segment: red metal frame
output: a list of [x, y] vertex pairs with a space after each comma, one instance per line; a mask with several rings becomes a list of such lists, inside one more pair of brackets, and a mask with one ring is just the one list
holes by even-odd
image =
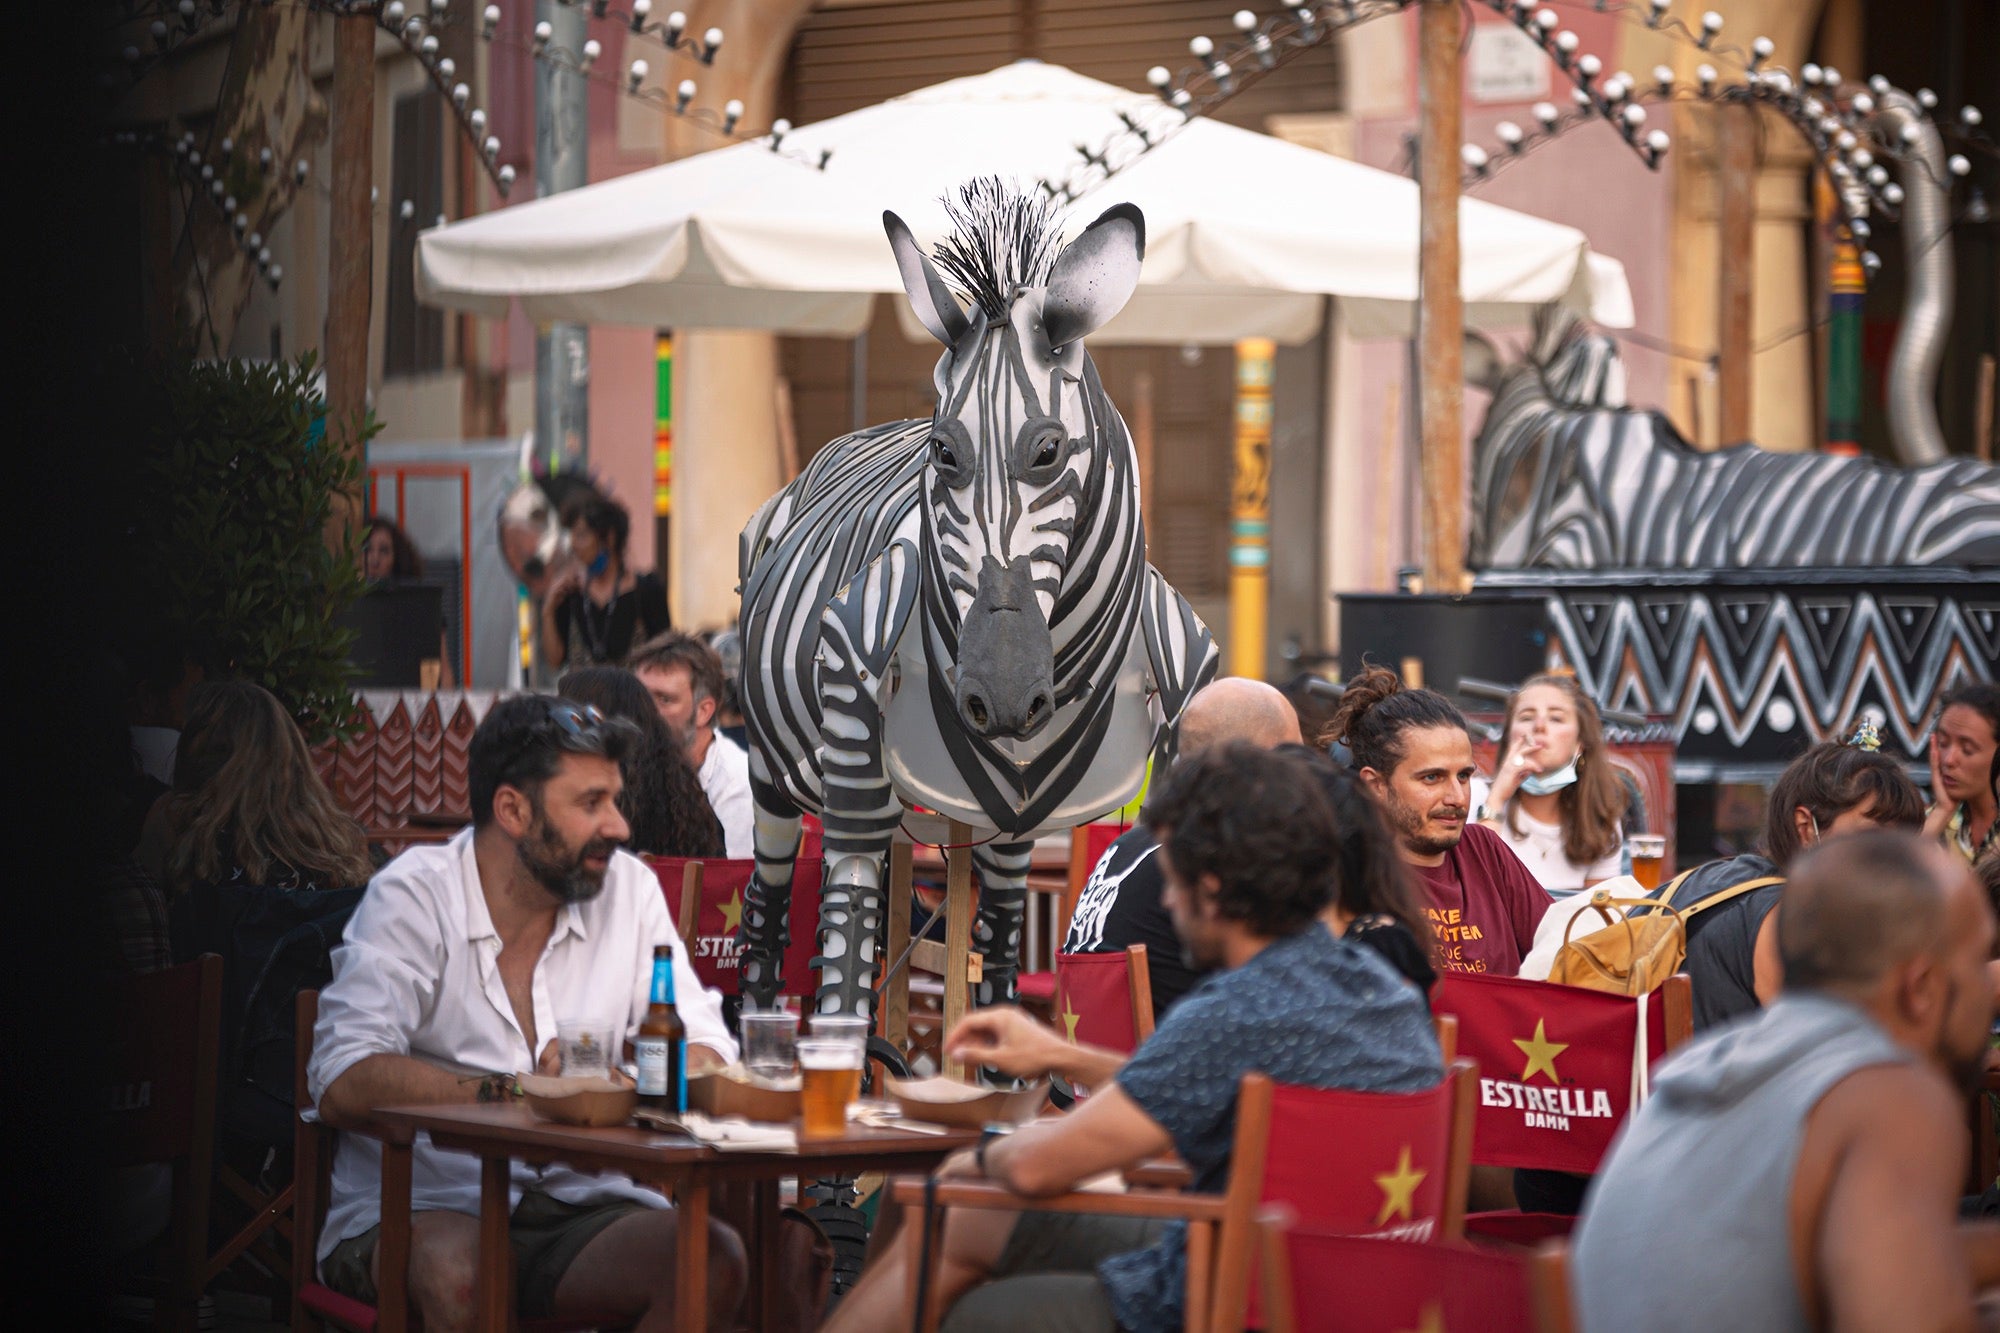
[[368, 506], [370, 514], [378, 512], [378, 480], [384, 473], [393, 476], [395, 484], [395, 521], [405, 524], [406, 481], [410, 476], [458, 479], [460, 489], [461, 535], [459, 554], [461, 573], [461, 607], [459, 688], [467, 688], [471, 665], [472, 592], [471, 509], [472, 482], [470, 466], [461, 464], [412, 462], [372, 464], [367, 469]]

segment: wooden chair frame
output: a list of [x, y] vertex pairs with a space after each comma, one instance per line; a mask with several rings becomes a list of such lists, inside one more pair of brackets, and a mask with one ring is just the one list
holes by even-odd
[[[191, 1039], [192, 1076], [188, 1091], [184, 1150], [167, 1156], [140, 1154], [115, 1160], [117, 1165], [168, 1164], [173, 1169], [168, 1230], [155, 1242], [165, 1254], [164, 1277], [156, 1281], [155, 1327], [193, 1333], [198, 1324], [198, 1303], [212, 1275], [206, 1251], [212, 1190], [220, 1055], [223, 959], [212, 952], [170, 971], [193, 971], [196, 990], [195, 1021]], [[137, 989], [159, 984], [164, 972], [133, 976], [127, 984]]]
[[[1282, 1204], [1265, 1207], [1257, 1214], [1264, 1333], [1298, 1333], [1299, 1328], [1287, 1235], [1295, 1220], [1292, 1209]], [[1527, 1259], [1529, 1282], [1539, 1333], [1574, 1333], [1574, 1320], [1568, 1291], [1566, 1243], [1551, 1239]]]
[[[891, 1183], [891, 1198], [914, 1209], [915, 1222], [937, 1236], [945, 1210], [957, 1207], [1017, 1212], [1036, 1211], [1179, 1220], [1188, 1222], [1184, 1327], [1191, 1333], [1226, 1333], [1243, 1327], [1268, 1147], [1274, 1083], [1266, 1075], [1253, 1073], [1243, 1076], [1237, 1106], [1230, 1186], [1222, 1196], [1137, 1188], [1121, 1194], [1073, 1192], [1048, 1198], [1025, 1198], [991, 1181], [957, 1179], [934, 1181], [902, 1176]], [[1444, 1080], [1450, 1084], [1451, 1122], [1445, 1165], [1445, 1197], [1438, 1228], [1441, 1239], [1454, 1242], [1463, 1236], [1477, 1070], [1468, 1060], [1448, 1065]], [[935, 1333], [940, 1316], [931, 1273], [913, 1269], [910, 1281], [911, 1309], [923, 1304], [922, 1333]]]
[[[1142, 1044], [1153, 1034], [1156, 1024], [1150, 985], [1150, 965], [1147, 945], [1134, 943], [1124, 948], [1132, 1030], [1135, 1035], [1134, 1048]], [[1056, 958], [1056, 970], [1060, 976], [1063, 958], [1077, 956], [1058, 954]]]

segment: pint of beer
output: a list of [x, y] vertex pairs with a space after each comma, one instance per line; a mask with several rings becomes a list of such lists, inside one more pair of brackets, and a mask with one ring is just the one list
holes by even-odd
[[848, 1039], [807, 1037], [797, 1041], [797, 1052], [802, 1074], [801, 1110], [802, 1114], [800, 1137], [808, 1139], [838, 1138], [846, 1132], [846, 1107], [859, 1097], [864, 1047]]
[[1659, 888], [1665, 850], [1665, 837], [1660, 835], [1633, 835], [1627, 839], [1627, 847], [1631, 857], [1633, 876], [1648, 893]]

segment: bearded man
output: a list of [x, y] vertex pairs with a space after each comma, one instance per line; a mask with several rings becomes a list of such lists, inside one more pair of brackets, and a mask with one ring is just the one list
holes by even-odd
[[1424, 888], [1424, 912], [1437, 937], [1437, 965], [1444, 970], [1514, 977], [1533, 944], [1537, 926], [1551, 903], [1547, 893], [1500, 836], [1479, 823], [1468, 824], [1474, 762], [1469, 730], [1457, 707], [1431, 689], [1408, 688], [1388, 668], [1369, 667], [1347, 684], [1329, 734], [1349, 747], [1357, 773], [1393, 830], [1401, 859]]
[[[474, 825], [441, 846], [411, 848], [376, 874], [333, 957], [333, 980], [322, 994], [308, 1081], [317, 1109], [335, 1127], [362, 1128], [377, 1107], [497, 1100], [515, 1095], [515, 1071], [558, 1072], [556, 1025], [562, 1019], [617, 1020], [629, 1042], [647, 1008], [655, 945], [675, 945], [676, 996], [687, 1031], [689, 1072], [719, 1067], [736, 1058], [717, 995], [696, 980], [653, 873], [617, 846], [629, 832], [618, 810], [621, 760], [634, 731], [586, 706], [550, 696], [521, 696], [495, 703], [470, 742], [469, 766]], [[677, 1217], [660, 1194], [619, 1177], [514, 1165], [512, 1239], [521, 1314], [650, 1329], [671, 1327]], [[472, 1156], [440, 1151], [419, 1137], [414, 1152], [409, 1290], [429, 1330], [470, 1328], [478, 1244], [479, 1164]], [[323, 1282], [371, 1303], [376, 1296], [380, 1190], [380, 1146], [363, 1134], [340, 1135], [319, 1259]], [[744, 1287], [744, 1252], [735, 1231], [710, 1221], [709, 1326], [728, 1327]]]

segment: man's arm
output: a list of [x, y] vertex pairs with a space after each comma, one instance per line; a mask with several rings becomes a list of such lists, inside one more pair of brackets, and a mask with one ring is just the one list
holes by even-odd
[[317, 1104], [322, 1117], [335, 1128], [364, 1129], [374, 1109], [389, 1106], [474, 1103], [479, 1100], [483, 1079], [458, 1075], [411, 1056], [385, 1053], [367, 1056], [349, 1067], [328, 1086]]
[[1065, 1116], [1036, 1121], [989, 1146], [985, 1158], [987, 1176], [1026, 1197], [1044, 1197], [1062, 1193], [1090, 1178], [1156, 1158], [1174, 1147], [1168, 1132], [1148, 1116], [1125, 1091], [1114, 1083], [1097, 1091], [1077, 1110]]
[[950, 1058], [995, 1069], [1015, 1077], [1032, 1078], [1057, 1073], [1072, 1084], [1094, 1089], [1111, 1081], [1128, 1057], [1102, 1048], [1066, 1041], [1016, 1008], [994, 1007], [969, 1014], [947, 1036], [945, 1047]]
[[[1939, 1075], [1908, 1064], [1865, 1069], [1840, 1082], [1815, 1108], [1807, 1126], [1807, 1155], [1828, 1157], [1832, 1172], [1818, 1219], [1800, 1219], [1808, 1228], [1817, 1223], [1819, 1240], [1813, 1274], [1823, 1298], [1819, 1306], [1830, 1329], [1969, 1330], [1975, 1327], [1973, 1285], [1966, 1246], [1958, 1234], [1955, 1208], [1966, 1150], [1962, 1110]], [[1818, 1135], [1832, 1135], [1831, 1142], [1812, 1143]]]

